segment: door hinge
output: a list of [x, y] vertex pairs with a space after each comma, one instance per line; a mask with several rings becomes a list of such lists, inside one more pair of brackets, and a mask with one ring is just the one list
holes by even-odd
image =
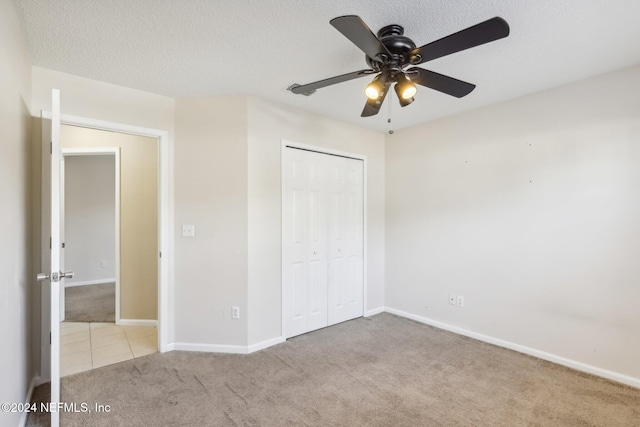
[[51, 337], [51, 332], [49, 335], [50, 341], [50, 345], [52, 340]]
[[61, 244], [61, 248], [65, 248], [65, 244], [63, 241]]
[[162, 258], [162, 253], [160, 250], [159, 254], [159, 258]]
[[52, 238], [50, 236], [49, 246], [51, 250], [52, 248]]
[[50, 154], [52, 154], [52, 142], [50, 142]]

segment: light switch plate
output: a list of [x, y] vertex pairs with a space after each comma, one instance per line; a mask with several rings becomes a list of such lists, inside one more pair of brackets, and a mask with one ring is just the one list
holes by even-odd
[[182, 225], [182, 237], [195, 237], [195, 226], [193, 225]]

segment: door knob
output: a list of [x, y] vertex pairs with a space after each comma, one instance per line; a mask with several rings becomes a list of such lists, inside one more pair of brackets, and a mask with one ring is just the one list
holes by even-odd
[[37, 281], [42, 281], [50, 279], [54, 282], [58, 282], [61, 278], [73, 278], [74, 276], [74, 272], [72, 271], [66, 271], [68, 272], [63, 272], [50, 274], [42, 273], [37, 274]]
[[69, 271], [65, 272], [61, 272], [60, 275], [61, 278], [73, 278], [74, 276], [74, 272], [72, 271]]

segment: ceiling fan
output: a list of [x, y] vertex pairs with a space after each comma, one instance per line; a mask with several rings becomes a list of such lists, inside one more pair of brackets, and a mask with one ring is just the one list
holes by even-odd
[[287, 89], [294, 93], [308, 96], [314, 93], [317, 89], [373, 74], [377, 74], [364, 91], [368, 98], [361, 117], [373, 116], [378, 113], [389, 89], [393, 84], [401, 106], [404, 107], [412, 103], [417, 90], [415, 83], [460, 98], [468, 94], [474, 89], [475, 85], [415, 66], [441, 57], [503, 38], [509, 36], [509, 27], [506, 21], [498, 16], [417, 48], [413, 41], [404, 35], [404, 27], [395, 24], [386, 26], [379, 30], [376, 36], [359, 16], [352, 15], [333, 18], [329, 23], [365, 53], [365, 58], [369, 68], [302, 85], [294, 84]]

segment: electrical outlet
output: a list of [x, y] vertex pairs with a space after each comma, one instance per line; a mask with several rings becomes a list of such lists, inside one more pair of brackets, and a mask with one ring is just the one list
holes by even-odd
[[239, 306], [232, 306], [232, 308], [231, 315], [232, 319], [239, 319], [240, 317], [240, 310]]
[[456, 295], [454, 293], [450, 293], [449, 296], [449, 304], [452, 305], [456, 305]]
[[457, 298], [456, 305], [459, 307], [464, 307], [464, 296], [460, 295], [458, 295]]

